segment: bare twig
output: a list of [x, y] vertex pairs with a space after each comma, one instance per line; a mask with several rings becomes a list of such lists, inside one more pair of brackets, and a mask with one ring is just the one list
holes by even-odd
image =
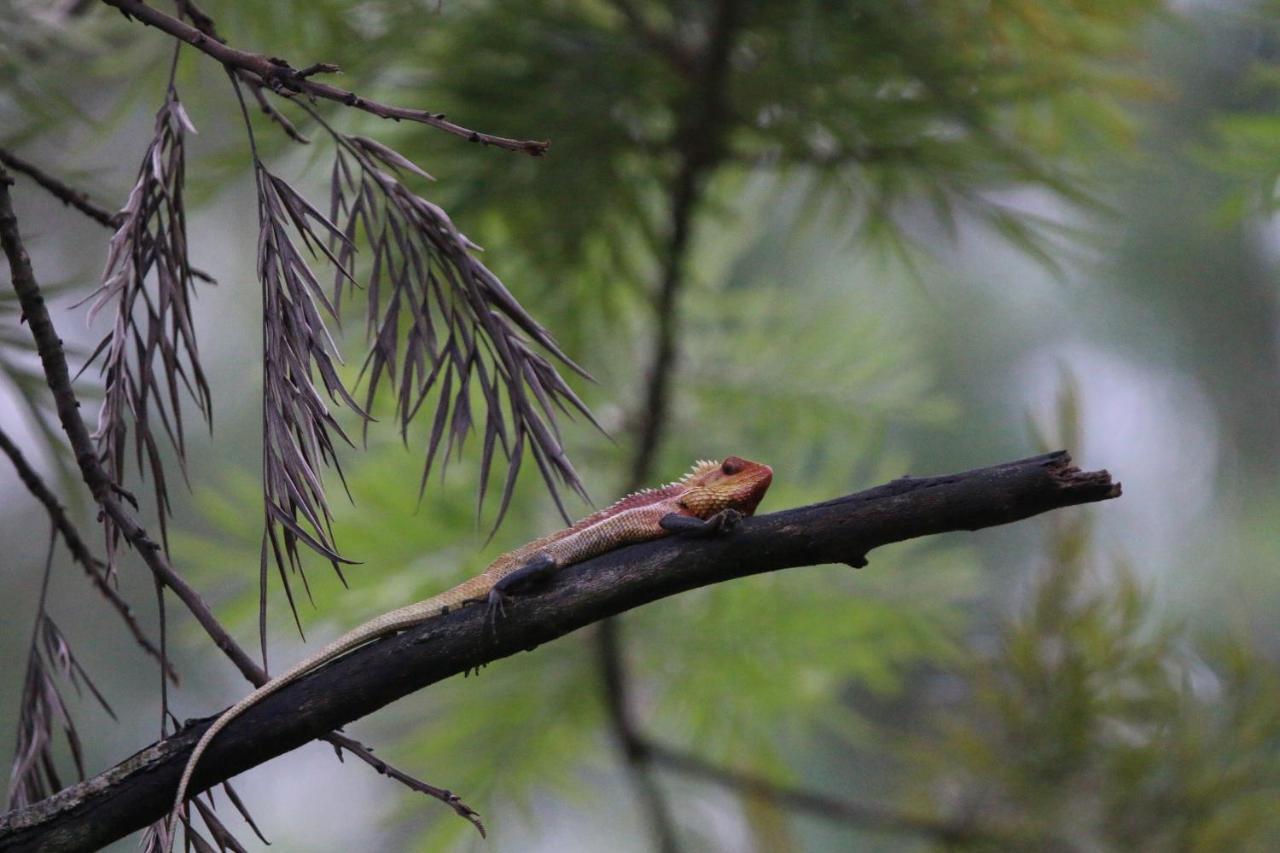
[[309, 144], [310, 140], [296, 128], [290, 119], [271, 103], [261, 84], [252, 80], [246, 73], [238, 75], [245, 81], [259, 106], [260, 110], [279, 126], [288, 138], [300, 144]]
[[[207, 424], [212, 425], [212, 395], [199, 358], [193, 314], [194, 277], [189, 264], [184, 200], [186, 132], [195, 132], [172, 83], [178, 57], [176, 47], [165, 99], [156, 116], [154, 132], [112, 237], [101, 283], [91, 296], [90, 321], [103, 309], [110, 308], [115, 320], [87, 363], [97, 362], [104, 386], [104, 396], [93, 438], [108, 479], [123, 487], [131, 442], [140, 474], [150, 476], [162, 541], [167, 549], [167, 517], [171, 511], [165, 467], [159, 451], [157, 420], [177, 456], [184, 478], [186, 473], [185, 431], [182, 404], [184, 389]], [[112, 522], [104, 518], [107, 566], [113, 572], [119, 536]]]
[[13, 179], [0, 168], [0, 245], [9, 262], [13, 287], [18, 297], [41, 360], [63, 429], [67, 436], [84, 480], [103, 512], [112, 518], [124, 538], [135, 548], [154, 575], [174, 592], [214, 642], [250, 682], [256, 686], [266, 683], [268, 676], [236, 642], [216, 618], [208, 605], [194, 588], [172, 567], [163, 551], [118, 497], [118, 489], [108, 478], [97, 457], [90, 434], [79, 414], [79, 404], [73, 389], [61, 341], [52, 322], [21, 239], [9, 192]]
[[[420, 688], [555, 639], [610, 616], [680, 592], [755, 574], [798, 566], [831, 563], [865, 566], [868, 551], [889, 543], [951, 531], [974, 530], [1017, 521], [1053, 509], [1117, 497], [1121, 490], [1105, 471], [1081, 472], [1064, 451], [941, 477], [904, 478], [870, 490], [803, 507], [744, 520], [734, 534], [713, 540], [672, 537], [617, 550], [563, 569], [539, 592], [522, 597], [495, 628], [482, 607], [465, 608], [361, 649], [284, 688], [247, 711], [213, 741], [193, 779], [192, 790], [200, 790], [287, 751]], [[94, 778], [30, 808], [0, 818], [0, 847], [13, 853], [38, 849], [46, 852], [97, 847], [148, 824], [169, 809], [175, 785], [191, 750], [211, 719], [147, 749]]]
[[311, 79], [311, 74], [336, 71], [336, 66], [322, 63], [296, 69], [285, 60], [236, 49], [201, 31], [138, 0], [103, 0], [129, 17], [156, 28], [192, 46], [219, 61], [230, 69], [244, 71], [255, 75], [260, 83], [282, 95], [301, 95], [334, 101], [385, 119], [413, 121], [439, 129], [472, 142], [536, 156], [544, 155], [550, 144], [546, 141], [518, 140], [475, 131], [447, 120], [444, 114], [389, 105], [374, 101], [342, 88]]
[[[0, 165], [8, 166], [12, 170], [26, 175], [57, 198], [105, 227], [115, 230], [119, 226], [121, 218], [125, 215], [124, 211], [111, 212], [97, 203], [92, 201], [86, 192], [74, 188], [31, 163], [18, 157], [5, 149], [0, 148]], [[208, 283], [214, 283], [215, 279], [208, 273], [191, 266], [190, 274], [195, 278]]]
[[472, 823], [482, 837], [486, 837], [486, 830], [478, 812], [471, 808], [455, 792], [431, 785], [389, 764], [378, 757], [368, 748], [353, 739], [333, 731], [326, 738], [335, 748], [337, 754], [341, 759], [341, 750], [345, 749], [370, 765], [379, 773], [395, 780], [413, 790], [438, 800], [452, 808], [457, 814]]
[[113, 229], [117, 227], [120, 213], [113, 213], [92, 201], [86, 192], [75, 189], [36, 166], [0, 147], [0, 163], [16, 172], [25, 174], [65, 204], [74, 208], [105, 227]]
[[879, 805], [855, 802], [814, 791], [779, 784], [763, 777], [727, 768], [690, 753], [644, 739], [637, 739], [636, 748], [645, 752], [649, 760], [680, 773], [692, 776], [760, 798], [790, 809], [876, 831], [931, 836], [946, 844], [981, 842], [1009, 844], [1019, 840], [1026, 841], [1020, 828], [999, 826], [963, 816], [954, 818], [917, 814]]
[[129, 604], [105, 578], [103, 562], [94, 557], [67, 514], [65, 509], [37, 471], [28, 463], [21, 449], [0, 429], [0, 450], [9, 458], [21, 480], [28, 490], [45, 509], [75, 562], [80, 565], [95, 588], [117, 612], [138, 644], [145, 652], [164, 664], [164, 669], [168, 677], [175, 685], [180, 682], [177, 672], [143, 630], [137, 621]]

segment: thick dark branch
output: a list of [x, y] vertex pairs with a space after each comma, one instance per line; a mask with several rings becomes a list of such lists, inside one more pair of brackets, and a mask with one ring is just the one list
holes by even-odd
[[[364, 648], [283, 689], [244, 714], [213, 742], [194, 777], [193, 790], [200, 790], [290, 750], [423, 687], [552, 640], [607, 617], [691, 589], [764, 572], [825, 563], [865, 565], [867, 551], [889, 543], [951, 531], [973, 530], [1009, 523], [1053, 509], [1117, 497], [1121, 490], [1105, 471], [1083, 472], [1071, 466], [1068, 454], [1061, 452], [943, 477], [904, 478], [864, 492], [813, 505], [745, 520], [734, 533], [716, 541], [672, 537], [621, 549], [565, 569], [541, 593], [520, 598], [494, 630], [483, 608], [466, 608]], [[83, 850], [100, 846], [144, 826], [165, 813], [187, 756], [206, 724], [202, 723], [140, 752], [106, 772], [30, 808], [0, 818], [0, 851]]]
[[342, 88], [314, 80], [311, 75], [337, 71], [336, 67], [325, 64], [316, 64], [297, 70], [284, 60], [236, 49], [206, 34], [199, 29], [149, 6], [141, 0], [102, 0], [126, 15], [154, 27], [218, 60], [230, 69], [254, 74], [263, 85], [285, 95], [295, 94], [334, 101], [386, 119], [412, 121], [436, 128], [476, 143], [537, 156], [544, 154], [550, 144], [545, 141], [511, 139], [475, 131], [447, 120], [443, 114], [379, 103]]
[[64, 507], [36, 470], [29, 464], [21, 450], [6, 433], [0, 430], [0, 449], [11, 461], [20, 479], [32, 495], [45, 509], [58, 533], [65, 543], [74, 561], [81, 566], [95, 588], [117, 612], [140, 647], [159, 662], [174, 685], [180, 681], [177, 672], [143, 630], [135, 617], [129, 604], [107, 580], [104, 564], [94, 556], [68, 516]]

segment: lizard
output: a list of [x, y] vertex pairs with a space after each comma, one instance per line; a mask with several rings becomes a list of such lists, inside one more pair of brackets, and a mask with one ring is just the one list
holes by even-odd
[[467, 605], [486, 602], [495, 620], [513, 590], [559, 569], [621, 547], [677, 533], [708, 535], [731, 531], [742, 516], [752, 516], [772, 481], [771, 467], [731, 455], [720, 461], [699, 460], [685, 476], [664, 486], [637, 491], [563, 529], [500, 555], [481, 573], [431, 598], [382, 614], [349, 631], [260, 686], [222, 713], [202, 735], [185, 765], [169, 821], [171, 845], [185, 795], [199, 760], [218, 733], [245, 711], [276, 691], [355, 649], [381, 637], [404, 630]]

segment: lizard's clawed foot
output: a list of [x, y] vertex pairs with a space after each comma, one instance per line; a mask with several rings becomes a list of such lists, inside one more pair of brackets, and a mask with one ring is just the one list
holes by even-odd
[[496, 625], [499, 617], [506, 618], [506, 604], [511, 597], [496, 587], [488, 592], [486, 604], [486, 618], [489, 623], [491, 631], [495, 638], [497, 633]]
[[671, 513], [663, 517], [658, 524], [669, 532], [701, 537], [725, 534], [735, 529], [742, 518], [742, 514], [736, 509], [726, 508], [706, 519], [702, 519], [677, 513]]
[[510, 598], [509, 592], [546, 578], [558, 565], [551, 556], [544, 553], [536, 556], [519, 568], [498, 579], [488, 593], [487, 600], [488, 616], [495, 639], [496, 627], [498, 616], [506, 618], [506, 605]]
[[738, 510], [731, 508], [726, 508], [708, 519], [708, 524], [713, 528], [711, 532], [718, 534], [729, 533], [737, 527], [743, 516]]

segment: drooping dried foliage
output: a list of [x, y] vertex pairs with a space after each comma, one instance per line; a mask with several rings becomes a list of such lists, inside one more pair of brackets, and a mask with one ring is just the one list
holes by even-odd
[[[367, 377], [366, 408], [371, 408], [383, 380], [393, 388], [397, 421], [406, 440], [412, 419], [434, 391], [438, 396], [422, 477], [423, 487], [438, 456], [444, 463], [474, 427], [471, 386], [474, 379], [485, 408], [478, 502], [483, 505], [496, 448], [500, 447], [510, 465], [495, 524], [504, 516], [526, 444], [554, 500], [563, 512], [558, 486], [565, 485], [582, 495], [582, 486], [562, 447], [554, 413], [592, 415], [549, 360], [532, 347], [534, 342], [571, 371], [587, 375], [559, 349], [549, 333], [529, 315], [492, 271], [473, 255], [478, 248], [460, 232], [443, 209], [410, 190], [401, 180], [405, 171], [430, 179], [425, 171], [397, 152], [370, 138], [342, 134], [326, 126], [338, 146], [332, 171], [330, 218], [343, 229], [334, 251], [343, 269], [352, 265], [357, 241], [362, 237], [372, 251], [365, 292], [367, 333], [373, 344], [362, 370]], [[356, 282], [340, 272], [334, 279], [335, 302]]]
[[[295, 572], [307, 585], [298, 545], [302, 543], [338, 567], [344, 561], [334, 540], [321, 468], [328, 465], [339, 471], [334, 438], [350, 441], [327, 404], [341, 401], [368, 423], [381, 386], [391, 385], [397, 422], [407, 443], [412, 420], [430, 399], [435, 402], [420, 486], [423, 490], [437, 460], [443, 464], [475, 428], [477, 402], [484, 407], [479, 504], [483, 505], [496, 455], [500, 448], [508, 464], [495, 528], [508, 508], [526, 447], [563, 515], [562, 487], [586, 494], [564, 451], [555, 418], [557, 412], [593, 417], [556, 368], [551, 359], [586, 377], [474, 253], [479, 248], [460, 233], [444, 210], [406, 187], [404, 173], [431, 177], [414, 163], [376, 140], [340, 133], [307, 107], [336, 143], [328, 217], [254, 156], [260, 223], [258, 272], [263, 289], [264, 401], [264, 490], [266, 525], [262, 550], [262, 572], [273, 561], [293, 607], [288, 577]], [[363, 290], [366, 332], [372, 346], [360, 373], [367, 378], [363, 405], [354, 400], [335, 368], [340, 357], [324, 319], [339, 320], [344, 297], [349, 300]], [[334, 277], [331, 297], [321, 286], [311, 262], [329, 261]]]
[[[265, 523], [260, 571], [275, 563], [297, 620], [289, 578], [295, 571], [306, 587], [302, 553], [308, 549], [328, 559], [342, 576], [323, 479], [327, 465], [342, 476], [335, 450], [339, 440], [351, 443], [332, 408], [348, 405], [367, 428], [380, 387], [392, 386], [397, 422], [407, 443], [411, 421], [425, 407], [432, 415], [421, 484], [484, 422], [480, 508], [500, 449], [508, 464], [495, 529], [508, 509], [526, 448], [563, 514], [562, 489], [586, 494], [562, 447], [556, 414], [592, 416], [558, 371], [561, 365], [586, 377], [473, 252], [478, 250], [440, 209], [401, 182], [408, 172], [430, 177], [402, 155], [371, 139], [342, 134], [325, 125], [337, 147], [329, 218], [265, 166], [249, 130], [260, 223], [257, 268], [263, 293], [263, 479]], [[99, 461], [118, 494], [138, 505], [126, 488], [130, 456], [140, 479], [150, 479], [164, 546], [167, 551], [171, 477], [165, 471], [169, 443], [186, 480], [186, 431], [192, 404], [211, 428], [211, 392], [199, 359], [193, 316], [196, 278], [213, 281], [189, 264], [184, 189], [187, 133], [196, 133], [173, 84], [178, 57], [176, 49], [165, 99], [126, 205], [115, 215], [102, 211], [95, 219], [114, 230], [100, 286], [86, 299], [90, 323], [104, 312], [113, 322], [82, 368], [97, 367], [104, 395], [93, 440]], [[82, 776], [79, 741], [53, 675], [60, 672], [78, 688], [83, 681], [105, 707], [44, 608], [43, 593], [27, 673], [10, 805], [33, 803], [61, 786], [53, 759], [54, 727], [60, 723]], [[342, 299], [364, 289], [368, 332], [373, 344], [360, 375], [369, 377], [363, 407], [339, 372], [342, 360], [326, 321], [339, 322]], [[212, 801], [192, 800], [208, 828], [204, 837], [187, 828], [188, 844], [200, 849], [243, 849], [213, 812]], [[267, 90], [289, 97], [268, 79], [229, 69], [238, 96], [244, 83], [293, 141], [306, 141], [267, 100]], [[448, 801], [481, 829], [476, 814], [454, 797], [367, 757], [363, 758], [405, 784]], [[41, 378], [4, 350], [12, 341], [0, 336], [0, 372], [16, 383]], [[122, 534], [109, 513], [102, 513], [107, 555], [103, 579], [114, 574]], [[211, 20], [187, 1], [177, 11], [219, 42]], [[328, 261], [336, 271], [333, 290], [321, 285], [314, 264]], [[164, 667], [164, 577], [158, 573], [161, 625], [160, 661]], [[150, 545], [141, 528], [127, 535], [136, 548]], [[154, 826], [143, 846], [166, 845]], [[227, 795], [252, 827], [242, 803], [228, 786]], [[162, 692], [162, 714], [169, 717], [167, 692]]]
[[341, 474], [333, 438], [351, 443], [312, 378], [317, 375], [330, 401], [341, 401], [364, 415], [339, 378], [335, 365], [340, 356], [321, 315], [322, 310], [336, 320], [336, 309], [289, 232], [292, 227], [313, 258], [319, 253], [328, 256], [327, 239], [341, 237], [340, 231], [286, 182], [271, 173], [254, 157], [260, 226], [257, 265], [262, 291], [263, 319], [263, 476], [265, 523], [262, 562], [264, 572], [270, 551], [297, 619], [286, 566], [307, 582], [298, 548], [300, 542], [330, 560], [336, 571], [343, 560], [334, 542], [322, 468], [330, 464]]
[[64, 787], [55, 761], [56, 729], [60, 728], [80, 779], [86, 777], [80, 738], [58, 682], [65, 679], [79, 693], [84, 686], [114, 720], [115, 713], [79, 663], [62, 633], [45, 609], [56, 541], [56, 531], [51, 531], [36, 619], [29, 650], [19, 709], [16, 744], [10, 776], [6, 809], [20, 808], [42, 800]]
[[[129, 435], [132, 428], [132, 449], [139, 472], [150, 476], [163, 540], [167, 543], [166, 517], [170, 511], [168, 486], [155, 429], [158, 420], [185, 471], [185, 445], [181, 396], [188, 395], [206, 421], [211, 423], [211, 394], [199, 360], [192, 317], [195, 276], [189, 263], [183, 193], [185, 161], [184, 135], [195, 130], [171, 84], [164, 104], [157, 114], [154, 134], [111, 241], [102, 283], [92, 297], [89, 320], [108, 307], [114, 307], [114, 323], [91, 357], [104, 379], [104, 397], [94, 438], [103, 464], [115, 484], [123, 486], [130, 449]], [[114, 567], [119, 534], [105, 517], [108, 564]]]
[[[586, 494], [564, 451], [556, 423], [557, 413], [592, 416], [558, 371], [556, 363], [585, 376], [474, 253], [477, 249], [439, 207], [404, 185], [407, 173], [430, 177], [411, 161], [373, 139], [338, 133], [313, 112], [336, 144], [329, 217], [263, 164], [250, 133], [260, 226], [257, 267], [262, 289], [264, 525], [261, 572], [276, 564], [296, 619], [290, 576], [296, 572], [306, 587], [301, 544], [338, 566], [345, 561], [336, 547], [323, 477], [327, 465], [342, 475], [335, 449], [339, 440], [351, 443], [332, 407], [348, 405], [367, 426], [381, 388], [390, 387], [399, 428], [407, 443], [412, 420], [424, 407], [433, 410], [423, 466], [422, 489], [438, 459], [442, 467], [482, 420], [484, 433], [478, 501], [482, 509], [499, 449], [508, 463], [495, 528], [507, 511], [527, 448], [562, 514], [562, 488]], [[104, 396], [93, 438], [105, 473], [124, 496], [130, 456], [143, 480], [149, 476], [166, 549], [171, 480], [165, 473], [166, 438], [186, 474], [185, 406], [193, 405], [211, 426], [211, 393], [200, 363], [193, 320], [196, 272], [189, 263], [184, 204], [185, 134], [195, 132], [174, 87], [173, 71], [134, 185], [122, 210], [107, 220], [115, 229], [101, 283], [90, 297], [89, 321], [106, 311], [114, 322], [87, 360], [102, 376]], [[80, 744], [52, 673], [61, 671], [77, 686], [87, 680], [55, 625], [45, 614], [42, 599], [26, 682], [11, 805], [34, 802], [61, 786], [51, 753], [54, 727], [60, 722], [81, 775]], [[339, 374], [341, 358], [326, 321], [339, 322], [341, 303], [363, 289], [367, 330], [372, 346], [360, 375], [369, 377], [362, 407]], [[206, 802], [195, 801], [211, 840], [188, 830], [188, 843], [200, 849], [242, 849]], [[113, 573], [122, 533], [104, 517], [108, 570]], [[331, 291], [319, 281], [316, 262], [331, 262], [336, 280]], [[13, 381], [27, 378], [19, 359], [0, 362]]]
[[[187, 848], [210, 853], [217, 851], [236, 851], [246, 853], [246, 849], [218, 816], [212, 788], [191, 799], [202, 818], [213, 840], [206, 839], [195, 827], [190, 819], [188, 809], [183, 809], [182, 822]], [[146, 827], [139, 844], [140, 853], [166, 853], [174, 846], [167, 840], [170, 831], [167, 816]], [[234, 808], [251, 830], [265, 846], [270, 843], [262, 833], [240, 796], [228, 782], [222, 782], [221, 787]]]

